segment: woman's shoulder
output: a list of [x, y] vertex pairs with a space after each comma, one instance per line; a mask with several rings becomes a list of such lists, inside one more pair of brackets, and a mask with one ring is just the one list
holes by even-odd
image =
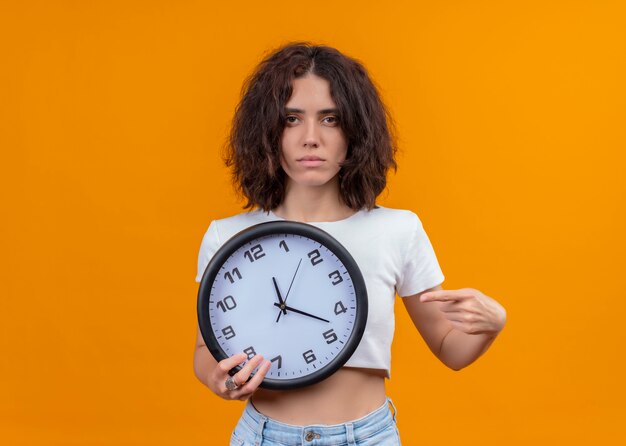
[[253, 225], [277, 219], [272, 213], [265, 212], [259, 209], [255, 209], [255, 210], [244, 212], [230, 216], [216, 219], [211, 222], [210, 228], [217, 232], [218, 237], [221, 241], [225, 241], [233, 235]]
[[416, 213], [411, 210], [392, 208], [378, 205], [370, 210], [361, 210], [355, 218], [349, 219], [342, 224], [341, 229], [352, 236], [361, 238], [386, 240], [390, 243], [396, 241], [401, 244], [420, 230], [421, 222]]
[[253, 210], [239, 213], [234, 215], [218, 218], [214, 220], [214, 221], [221, 226], [237, 225], [237, 224], [253, 222], [259, 222], [266, 221], [272, 218], [272, 213], [265, 212], [260, 209], [255, 209]]
[[421, 224], [420, 220], [416, 213], [410, 210], [405, 209], [391, 208], [378, 205], [374, 209], [366, 212], [366, 216], [384, 223], [404, 227], [413, 227], [417, 224]]

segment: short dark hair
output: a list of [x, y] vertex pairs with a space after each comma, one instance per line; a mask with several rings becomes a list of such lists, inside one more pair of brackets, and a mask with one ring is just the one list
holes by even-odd
[[270, 53], [244, 82], [242, 89], [242, 97], [236, 109], [226, 146], [225, 163], [231, 168], [235, 188], [248, 200], [244, 208], [261, 207], [265, 212], [274, 209], [283, 202], [287, 177], [280, 164], [281, 139], [285, 124], [285, 106], [292, 93], [292, 80], [312, 73], [330, 82], [330, 93], [337, 106], [339, 123], [348, 143], [347, 157], [340, 170], [340, 197], [345, 204], [355, 210], [374, 208], [376, 197], [385, 189], [387, 171], [391, 168], [398, 169], [395, 160], [396, 147], [393, 121], [367, 71], [359, 61], [344, 55], [334, 48], [303, 42], [294, 42], [286, 45]]

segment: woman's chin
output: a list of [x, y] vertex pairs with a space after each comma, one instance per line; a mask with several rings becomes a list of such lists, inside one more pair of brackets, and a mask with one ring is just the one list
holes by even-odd
[[317, 189], [322, 188], [332, 188], [336, 189], [338, 186], [338, 182], [336, 176], [329, 178], [328, 176], [314, 175], [303, 175], [302, 177], [296, 178], [290, 178], [290, 184], [291, 188], [313, 188]]

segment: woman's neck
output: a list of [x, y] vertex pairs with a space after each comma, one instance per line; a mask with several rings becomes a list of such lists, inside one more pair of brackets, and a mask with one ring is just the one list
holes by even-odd
[[285, 193], [285, 198], [281, 204], [273, 210], [276, 215], [282, 218], [295, 221], [310, 222], [325, 222], [338, 221], [353, 215], [355, 211], [342, 202], [339, 194], [338, 187], [333, 188], [325, 187], [305, 187], [288, 184]]

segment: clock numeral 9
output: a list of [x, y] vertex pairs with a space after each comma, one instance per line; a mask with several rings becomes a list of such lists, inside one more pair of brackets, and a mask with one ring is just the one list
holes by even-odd
[[326, 343], [329, 344], [333, 343], [333, 342], [337, 341], [338, 337], [337, 336], [332, 329], [329, 330], [323, 333], [323, 337], [326, 339]]
[[265, 254], [261, 245], [259, 244], [258, 244], [251, 247], [250, 250], [245, 251], [244, 256], [250, 260], [250, 262], [253, 262], [265, 256]]
[[343, 279], [341, 275], [338, 270], [336, 270], [327, 275], [331, 280], [332, 278], [332, 284], [335, 285], [339, 284], [339, 283], [343, 282]]
[[234, 309], [237, 305], [235, 299], [231, 295], [227, 296], [222, 300], [217, 302], [216, 306], [222, 310], [224, 312]]
[[251, 346], [247, 348], [242, 351], [247, 354], [248, 358], [248, 360], [252, 359], [256, 354], [256, 353], [253, 347]]
[[323, 260], [320, 253], [317, 249], [315, 249], [307, 254], [310, 260], [312, 265], [314, 266], [322, 262]]
[[242, 279], [242, 276], [238, 269], [239, 268], [234, 268], [231, 272], [227, 272], [224, 274], [224, 278], [229, 280], [231, 284], [236, 280], [233, 276], [237, 276], [237, 279]]
[[236, 336], [236, 335], [233, 328], [229, 325], [221, 330], [226, 340], [230, 339]]
[[309, 364], [315, 361], [316, 360], [316, 356], [314, 354], [312, 350], [305, 351], [302, 355], [307, 364]]
[[335, 314], [338, 315], [344, 313], [346, 313], [348, 310], [345, 306], [342, 301], [337, 301], [339, 302], [336, 302], [334, 309]]

